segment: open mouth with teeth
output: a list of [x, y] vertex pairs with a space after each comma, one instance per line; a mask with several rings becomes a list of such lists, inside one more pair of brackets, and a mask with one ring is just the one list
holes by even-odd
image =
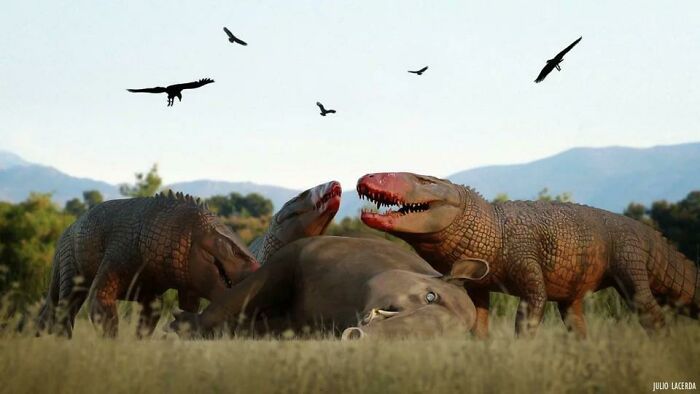
[[342, 188], [338, 182], [333, 181], [328, 184], [324, 194], [317, 198], [314, 204], [314, 209], [317, 211], [324, 211], [327, 209], [334, 209], [337, 211], [340, 203], [340, 199], [342, 192]]
[[[431, 201], [421, 202], [407, 202], [399, 196], [389, 192], [373, 190], [364, 184], [358, 184], [357, 189], [358, 194], [361, 199], [366, 199], [376, 205], [377, 209], [376, 211], [369, 209], [363, 209], [362, 214], [363, 220], [367, 217], [372, 216], [395, 217], [399, 217], [410, 214], [424, 212], [430, 209]], [[382, 211], [383, 206], [387, 210]]]

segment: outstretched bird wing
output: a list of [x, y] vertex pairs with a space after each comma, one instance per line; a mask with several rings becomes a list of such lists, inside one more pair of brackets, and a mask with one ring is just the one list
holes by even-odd
[[247, 43], [244, 41], [234, 36], [232, 36], [232, 39], [237, 43], [244, 46], [247, 46]]
[[324, 111], [327, 113], [336, 113], [336, 110], [331, 109], [329, 110]]
[[166, 92], [166, 88], [162, 87], [154, 87], [154, 88], [134, 89], [126, 89], [130, 92], [136, 92], [155, 93], [164, 93]]
[[214, 81], [214, 80], [207, 78], [203, 78], [205, 79], [200, 79], [199, 81], [180, 84], [172, 85], [167, 88], [172, 88], [177, 90], [190, 89], [198, 88], [207, 84], [215, 82]]
[[411, 73], [420, 74], [424, 72], [428, 69], [428, 66], [423, 67], [422, 69], [414, 71], [409, 70], [408, 72]]
[[320, 108], [321, 112], [327, 112], [324, 107], [320, 102], [318, 102], [316, 103], [319, 108]]
[[549, 73], [556, 67], [556, 63], [554, 62], [548, 62], [543, 68], [534, 82], [538, 83], [544, 80]]
[[244, 46], [247, 46], [247, 43], [233, 35], [233, 34], [227, 27], [223, 27], [224, 30], [228, 36], [232, 41]]
[[571, 44], [563, 50], [557, 54], [555, 58], [556, 58], [560, 59], [576, 45], [581, 41], [582, 37], [582, 36]]

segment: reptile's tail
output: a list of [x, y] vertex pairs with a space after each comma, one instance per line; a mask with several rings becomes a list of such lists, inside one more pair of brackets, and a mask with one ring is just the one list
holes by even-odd
[[695, 282], [695, 291], [692, 303], [690, 307], [689, 315], [695, 319], [698, 319], [700, 314], [700, 268], [697, 264], [694, 266], [696, 279]]
[[50, 283], [46, 298], [41, 308], [36, 322], [38, 331], [37, 332], [37, 336], [46, 331], [50, 331], [54, 325], [56, 309], [59, 300], [60, 284], [60, 251], [57, 247], [53, 260]]
[[697, 265], [675, 249], [669, 246], [666, 252], [666, 258], [667, 264], [664, 269], [657, 272], [657, 278], [664, 278], [660, 281], [665, 289], [666, 300], [670, 305], [678, 307], [678, 313], [698, 319], [700, 311], [700, 271]]

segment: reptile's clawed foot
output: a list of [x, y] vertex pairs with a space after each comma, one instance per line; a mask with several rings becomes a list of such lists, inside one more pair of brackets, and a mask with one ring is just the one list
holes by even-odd
[[169, 330], [175, 332], [182, 338], [191, 338], [201, 336], [201, 330], [200, 315], [197, 313], [182, 311], [174, 311], [173, 314], [175, 318], [168, 326]]

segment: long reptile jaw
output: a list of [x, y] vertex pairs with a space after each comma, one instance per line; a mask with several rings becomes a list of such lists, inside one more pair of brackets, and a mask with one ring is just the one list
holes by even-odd
[[275, 214], [273, 220], [278, 225], [295, 223], [305, 227], [309, 223], [318, 219], [330, 215], [331, 219], [339, 209], [342, 193], [342, 189], [340, 183], [336, 181], [332, 181], [325, 184], [319, 185], [305, 191], [286, 203], [279, 212]]
[[419, 202], [407, 202], [400, 196], [396, 194], [384, 191], [372, 190], [365, 185], [359, 184], [357, 190], [360, 199], [366, 199], [375, 204], [378, 211], [385, 205], [388, 209], [385, 213], [373, 212], [371, 210], [363, 209], [362, 213], [370, 213], [377, 214], [381, 216], [402, 216], [414, 213], [424, 212], [430, 209], [431, 201]]

